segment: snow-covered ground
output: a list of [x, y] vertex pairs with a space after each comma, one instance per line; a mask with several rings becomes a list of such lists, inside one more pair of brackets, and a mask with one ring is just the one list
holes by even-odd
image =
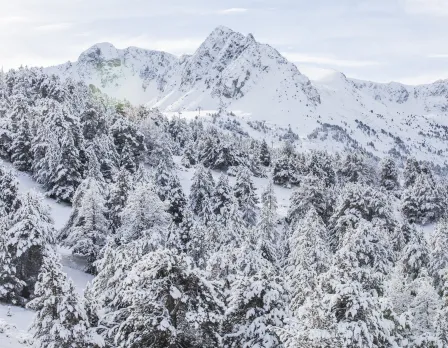
[[[0, 348], [21, 348], [27, 346], [27, 342], [32, 340], [28, 332], [28, 329], [33, 321], [34, 313], [33, 311], [19, 307], [11, 306], [0, 304]], [[75, 284], [77, 290], [82, 293], [88, 282], [92, 280], [92, 276], [82, 271], [83, 267], [82, 261], [74, 259], [68, 250], [63, 248], [58, 248], [58, 252], [60, 253], [64, 271], [65, 271]], [[56, 229], [62, 228], [68, 219], [72, 208], [68, 205], [58, 203], [54, 200], [46, 197], [44, 202], [49, 206]], [[43, 192], [41, 188], [29, 175], [20, 172], [16, 172], [19, 182], [19, 191], [24, 192], [31, 190], [35, 190], [39, 192]], [[3, 166], [14, 170], [11, 164], [4, 162]], [[7, 314], [10, 309], [11, 317]]]
[[[0, 304], [0, 348], [24, 348], [32, 339], [28, 333], [28, 329], [32, 322], [34, 316], [34, 312], [20, 307], [9, 306]], [[73, 256], [68, 249], [59, 246], [57, 249], [62, 261], [64, 270], [74, 283], [79, 293], [82, 294], [86, 286], [93, 278], [92, 276], [83, 272], [84, 264], [82, 260]], [[62, 228], [70, 216], [71, 208], [69, 205], [59, 203], [52, 199], [45, 197], [44, 200], [49, 207], [57, 229]], [[182, 158], [175, 156], [174, 160], [178, 167], [178, 175], [185, 194], [189, 194], [192, 180], [195, 170], [194, 168], [186, 169], [180, 163]], [[294, 190], [275, 186], [275, 190], [279, 206], [279, 215], [286, 216], [290, 197]], [[19, 182], [19, 191], [25, 192], [31, 189], [43, 193], [41, 187], [28, 175], [20, 172], [16, 172]], [[256, 187], [260, 195], [269, 182], [270, 178], [253, 178]], [[424, 234], [428, 239], [434, 229], [434, 225], [428, 225], [423, 227]], [[212, 171], [213, 178], [217, 181], [221, 173], [216, 171]], [[398, 218], [398, 201], [393, 201], [393, 206]], [[232, 186], [235, 182], [235, 177], [229, 177], [229, 181]], [[4, 163], [2, 165], [13, 170], [12, 164]], [[9, 310], [12, 316], [7, 316]]]

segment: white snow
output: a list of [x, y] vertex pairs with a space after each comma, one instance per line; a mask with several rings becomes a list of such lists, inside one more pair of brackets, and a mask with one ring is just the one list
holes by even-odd
[[[274, 49], [268, 45], [259, 43], [250, 35], [245, 36], [224, 27], [217, 27], [193, 55], [179, 58], [167, 53], [140, 49], [133, 47], [121, 50], [108, 43], [97, 44], [81, 54], [77, 62], [46, 68], [46, 72], [92, 84], [111, 96], [128, 100], [135, 104], [146, 104], [176, 116], [180, 110], [183, 117], [193, 118], [198, 108], [210, 111], [222, 108], [233, 112], [244, 121], [256, 120], [283, 127], [290, 126], [303, 139], [305, 148], [324, 148], [331, 151], [343, 149], [345, 145], [338, 142], [331, 136], [321, 139], [308, 140], [307, 136], [323, 122], [344, 128], [348, 135], [373, 154], [380, 157], [401, 143], [420, 160], [428, 160], [441, 165], [445, 164], [448, 151], [445, 145], [448, 131], [442, 128], [448, 126], [448, 80], [441, 80], [429, 85], [409, 86], [397, 83], [384, 84], [352, 79], [337, 71], [325, 69], [305, 69], [313, 77], [311, 81]], [[362, 129], [359, 122], [366, 124], [371, 128], [371, 132]]]
[[[10, 305], [12, 317], [7, 315], [9, 306], [0, 303], [0, 348], [19, 348], [27, 346], [26, 339], [31, 340], [28, 330], [34, 317], [34, 312], [30, 310]], [[67, 249], [61, 248], [57, 248], [58, 251], [61, 256], [64, 271], [70, 277], [81, 295], [86, 286], [94, 277], [82, 271], [84, 265], [82, 260], [74, 258]], [[72, 208], [69, 205], [58, 203], [54, 200], [49, 198], [45, 198], [45, 203], [50, 207], [51, 215], [55, 223], [56, 230], [62, 228], [68, 219]], [[42, 189], [29, 175], [15, 170], [9, 162], [4, 162], [0, 164], [14, 171], [18, 178], [19, 182], [19, 191], [24, 192], [30, 190], [34, 190], [43, 193]]]

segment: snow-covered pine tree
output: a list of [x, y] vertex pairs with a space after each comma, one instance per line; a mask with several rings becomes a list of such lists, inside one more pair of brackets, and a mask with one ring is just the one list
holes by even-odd
[[244, 238], [245, 230], [245, 223], [242, 218], [240, 210], [238, 208], [238, 203], [236, 197], [232, 194], [228, 179], [226, 175], [222, 174], [217, 183], [211, 199], [211, 203], [212, 213], [208, 219], [205, 219], [208, 223], [209, 230], [208, 235], [210, 247], [214, 245], [216, 249], [226, 246], [233, 245], [238, 247]]
[[310, 296], [315, 289], [317, 285], [318, 276], [328, 270], [331, 262], [331, 252], [328, 237], [328, 232], [321, 218], [312, 206], [303, 218], [296, 226], [289, 243], [291, 251], [289, 257], [288, 265], [287, 269], [290, 283], [290, 294], [291, 300], [290, 307], [295, 313], [309, 295]]
[[221, 174], [216, 185], [211, 197], [211, 201], [213, 212], [217, 217], [222, 215], [231, 208], [228, 207], [232, 202], [236, 202], [231, 198], [235, 197], [232, 194], [231, 189], [228, 178], [225, 174]]
[[19, 209], [21, 205], [21, 201], [19, 195], [18, 181], [15, 175], [11, 171], [4, 168], [0, 167], [0, 211], [6, 215], [10, 215], [14, 213]]
[[12, 140], [11, 127], [11, 121], [8, 114], [8, 110], [10, 110], [10, 103], [6, 83], [6, 78], [5, 74], [2, 70], [0, 73], [0, 153], [1, 157], [8, 158], [10, 152], [10, 148]]
[[444, 276], [444, 283], [442, 293], [442, 305], [437, 315], [435, 322], [436, 337], [438, 345], [438, 347], [444, 347], [448, 345], [448, 319], [447, 321], [448, 314], [448, 269]]
[[261, 195], [261, 201], [262, 205], [260, 217], [256, 230], [258, 231], [261, 250], [261, 255], [268, 260], [272, 262], [276, 262], [278, 257], [277, 246], [278, 242], [277, 237], [278, 237], [277, 230], [277, 212], [278, 206], [277, 199], [275, 194], [273, 182], [269, 182], [269, 183]]
[[24, 286], [26, 285], [24, 281], [20, 280], [17, 276], [17, 270], [13, 258], [8, 249], [8, 245], [5, 239], [6, 237], [5, 232], [6, 224], [3, 218], [0, 222], [0, 229], [1, 233], [0, 238], [0, 301], [8, 303], [17, 304], [21, 304], [21, 294]]
[[259, 157], [259, 159], [262, 165], [266, 167], [269, 167], [271, 164], [271, 156], [269, 148], [267, 143], [265, 139], [263, 139], [260, 146]]
[[106, 203], [107, 215], [109, 226], [110, 234], [115, 235], [121, 226], [121, 214], [127, 202], [128, 197], [132, 187], [131, 179], [128, 173], [128, 171], [122, 168], [118, 173], [115, 183], [111, 184], [109, 192]]
[[196, 144], [190, 139], [187, 143], [183, 151], [182, 159], [181, 160], [182, 165], [186, 168], [191, 168], [191, 167], [196, 165], [198, 161], [197, 162]]
[[437, 290], [442, 291], [444, 283], [444, 277], [446, 272], [448, 268], [448, 219], [444, 217], [438, 223], [430, 239], [429, 258], [429, 264], [428, 268], [431, 275], [434, 279], [434, 284]]
[[187, 203], [187, 199], [186, 198], [179, 180], [176, 174], [173, 172], [169, 179], [167, 187], [170, 188], [167, 194], [166, 202], [169, 204], [168, 211], [171, 215], [173, 219], [173, 221], [177, 224], [181, 223], [183, 220]]
[[416, 176], [414, 184], [403, 191], [401, 204], [402, 212], [409, 222], [411, 222], [426, 224], [436, 221], [442, 214], [444, 207], [443, 195], [439, 185], [434, 180], [431, 174], [423, 173]]
[[388, 272], [391, 265], [392, 252], [386, 231], [369, 223], [364, 223], [344, 235], [343, 248], [337, 251], [331, 267], [324, 277], [328, 287], [326, 291], [330, 298], [329, 306], [338, 347], [395, 347], [397, 343], [397, 336], [401, 328], [392, 308], [381, 298], [384, 291], [383, 284], [384, 275]]
[[42, 264], [45, 250], [55, 242], [56, 232], [47, 206], [43, 205], [43, 199], [37, 193], [31, 192], [27, 192], [21, 196], [21, 207], [12, 215], [7, 223], [8, 227], [5, 239], [7, 246], [16, 268], [18, 278], [26, 283], [22, 292], [22, 296], [26, 299], [32, 295], [35, 283]]
[[101, 250], [106, 244], [107, 239], [109, 235], [108, 224], [106, 217], [106, 210], [104, 197], [98, 185], [91, 185], [89, 189], [84, 193], [81, 201], [78, 207], [77, 221], [66, 238], [63, 244], [71, 249], [73, 255], [77, 255], [86, 258], [87, 264], [87, 272], [93, 274], [97, 273], [94, 264], [97, 259]]
[[287, 219], [293, 229], [294, 229], [299, 222], [307, 213], [312, 208], [314, 208], [324, 222], [327, 222], [332, 213], [332, 208], [328, 196], [328, 189], [325, 188], [325, 183], [319, 178], [312, 176], [304, 176], [302, 179], [298, 187], [296, 188], [291, 196]]
[[391, 236], [397, 223], [394, 218], [390, 202], [388, 197], [373, 187], [357, 184], [348, 184], [343, 188], [334, 212], [329, 221], [328, 227], [330, 234], [330, 240], [333, 250], [339, 248], [348, 228], [356, 228], [361, 221], [367, 221], [386, 228], [389, 232]]
[[367, 164], [365, 159], [363, 155], [356, 153], [350, 153], [346, 155], [339, 171], [339, 175], [342, 181], [348, 183], [355, 183], [368, 184], [372, 182], [372, 178]]
[[184, 149], [190, 138], [190, 129], [185, 119], [181, 118], [177, 118], [173, 117], [170, 121], [168, 125], [167, 130], [171, 137], [174, 144], [176, 144], [174, 151], [176, 155], [180, 155], [182, 149]]
[[405, 165], [403, 173], [403, 177], [404, 181], [403, 187], [406, 189], [414, 185], [415, 182], [417, 177], [421, 174], [421, 168], [420, 163], [416, 159], [411, 157], [407, 159]]
[[27, 172], [31, 170], [33, 160], [32, 147], [32, 136], [30, 131], [30, 127], [27, 115], [24, 115], [20, 122], [20, 125], [15, 136], [10, 149], [11, 157], [11, 161], [18, 170]]
[[410, 224], [406, 221], [404, 221], [395, 227], [392, 234], [392, 238], [393, 248], [397, 258], [399, 258], [402, 250], [411, 239], [411, 236], [415, 233], [414, 231], [416, 227], [412, 224]]
[[130, 347], [141, 348], [151, 346], [155, 348], [174, 347], [216, 347], [219, 343], [219, 330], [224, 308], [217, 282], [208, 280], [206, 274], [195, 267], [190, 257], [183, 254], [178, 254], [172, 250], [162, 249], [147, 254], [134, 266], [125, 281], [126, 285], [125, 290], [121, 295], [121, 302], [127, 305], [126, 311], [122, 311], [123, 322], [112, 329], [115, 345], [120, 348]]
[[425, 269], [410, 285], [408, 290], [411, 293], [410, 300], [406, 314], [409, 319], [410, 325], [412, 329], [408, 339], [413, 347], [437, 347], [436, 328], [436, 318], [441, 306], [441, 302], [436, 290], [435, 289], [432, 284], [432, 278], [427, 274]]
[[211, 198], [214, 191], [215, 185], [212, 175], [209, 169], [205, 169], [202, 165], [198, 165], [194, 174], [190, 191], [189, 200], [189, 207], [194, 214], [203, 217], [204, 213], [207, 209], [207, 207], [210, 203]]
[[380, 185], [388, 191], [394, 191], [399, 189], [398, 172], [394, 159], [390, 157], [386, 157], [381, 163], [381, 167], [379, 175], [380, 175], [379, 181]]
[[293, 144], [289, 142], [285, 142], [277, 159], [274, 164], [273, 173], [273, 177], [274, 183], [282, 186], [289, 187], [296, 182], [295, 157], [296, 157], [295, 150]]
[[92, 348], [103, 347], [102, 339], [94, 334], [89, 328], [89, 322], [81, 300], [78, 295], [73, 284], [62, 271], [62, 267], [56, 256], [50, 250], [45, 255], [35, 292], [35, 298], [27, 304], [29, 308], [38, 311], [31, 328], [35, 341], [35, 347], [40, 348]]
[[245, 222], [247, 227], [251, 226], [255, 226], [257, 222], [259, 211], [258, 205], [259, 201], [254, 185], [251, 178], [251, 174], [249, 170], [244, 166], [240, 166], [236, 179], [235, 187], [233, 187], [233, 191], [238, 203], [242, 216], [243, 221]]
[[410, 240], [406, 245], [402, 251], [401, 256], [400, 262], [403, 268], [403, 272], [412, 279], [419, 277], [423, 269], [425, 273], [429, 263], [429, 251], [427, 243], [422, 231], [419, 229], [413, 228]]
[[80, 116], [80, 122], [82, 126], [82, 133], [85, 140], [89, 142], [93, 141], [96, 137], [102, 134], [106, 134], [106, 121], [103, 116], [100, 112], [97, 107], [95, 107], [89, 100]]
[[130, 120], [124, 117], [118, 117], [111, 128], [111, 134], [113, 138], [120, 161], [120, 167], [124, 167], [132, 173], [134, 173], [138, 166], [138, 164], [142, 159], [146, 149], [143, 135]]
[[325, 151], [321, 151], [313, 150], [306, 158], [305, 163], [306, 161], [306, 174], [317, 177], [324, 183], [326, 187], [330, 187], [336, 184], [336, 175], [334, 159]]
[[330, 301], [330, 297], [324, 292], [325, 287], [321, 277], [315, 281], [318, 285], [310, 296], [306, 298], [305, 302], [301, 307], [299, 312], [293, 317], [288, 320], [287, 325], [283, 328], [275, 328], [278, 333], [285, 348], [330, 348], [343, 346], [335, 333], [335, 320], [329, 311]]
[[73, 196], [72, 203], [72, 210], [69, 218], [65, 225], [60, 232], [58, 238], [59, 240], [64, 242], [73, 232], [74, 227], [84, 222], [80, 220], [80, 211], [84, 202], [85, 193], [92, 191], [92, 190], [104, 196], [106, 191], [106, 186], [103, 179], [95, 153], [92, 151], [88, 151], [89, 157], [89, 165], [86, 177], [77, 188]]
[[178, 224], [182, 221], [184, 209], [187, 203], [185, 195], [183, 191], [179, 180], [174, 170], [174, 164], [171, 157], [167, 157], [163, 158], [160, 158], [159, 162], [154, 174], [154, 182], [160, 199], [168, 204], [168, 211], [172, 216], [174, 222]]
[[50, 151], [57, 152], [57, 161], [52, 169], [50, 168], [51, 173], [48, 185], [48, 195], [58, 200], [65, 202], [71, 202], [75, 192], [82, 180], [83, 172], [83, 166], [80, 159], [80, 153], [76, 146], [75, 146], [73, 134], [69, 127], [66, 131], [60, 147], [52, 147]]
[[121, 245], [138, 241], [144, 244], [144, 248], [149, 250], [153, 248], [161, 245], [166, 241], [167, 229], [169, 224], [170, 218], [169, 214], [165, 212], [165, 207], [159, 198], [154, 188], [150, 183], [144, 182], [138, 182], [131, 193], [121, 215], [122, 224], [117, 234], [117, 239]]
[[269, 261], [261, 255], [261, 250], [258, 246], [257, 234], [250, 233], [240, 248], [229, 248], [222, 256], [227, 264], [227, 277], [223, 278], [229, 284], [225, 291], [227, 309], [225, 315], [225, 321], [223, 325], [224, 346], [230, 348], [247, 347], [273, 348], [282, 344], [274, 327], [282, 328], [288, 316], [287, 305], [287, 288], [281, 272]]
[[108, 134], [104, 134], [94, 139], [92, 144], [88, 145], [96, 155], [99, 160], [100, 164], [100, 169], [103, 177], [105, 181], [109, 183], [113, 182], [116, 175], [119, 169], [119, 157], [115, 147], [112, 138]]
[[30, 110], [30, 105], [31, 100], [27, 97], [25, 87], [23, 84], [17, 84], [13, 87], [16, 87], [16, 89], [10, 97], [10, 107], [8, 116], [11, 121], [11, 130], [12, 140], [14, 141], [20, 128], [21, 120], [28, 115]]

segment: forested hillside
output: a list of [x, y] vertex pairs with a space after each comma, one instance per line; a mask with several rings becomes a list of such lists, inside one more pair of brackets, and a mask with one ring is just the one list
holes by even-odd
[[[290, 128], [268, 133], [263, 122], [242, 123], [231, 113], [221, 112], [189, 118], [167, 117], [157, 110], [114, 100], [83, 83], [44, 74], [43, 70], [23, 68], [0, 75], [0, 155], [18, 170], [29, 174], [58, 203], [71, 205], [71, 214], [63, 229], [57, 229], [40, 195], [34, 192], [20, 193], [14, 173], [4, 166], [0, 171], [0, 301], [36, 311], [28, 341], [39, 348], [92, 347], [125, 348], [224, 347], [228, 348], [391, 347], [448, 347], [448, 185], [432, 163], [399, 156], [375, 157], [361, 146], [354, 146], [348, 151], [303, 150], [299, 137]], [[57, 246], [63, 246], [85, 263], [85, 272], [95, 276], [81, 296], [62, 268]], [[277, 204], [286, 187], [291, 193], [286, 213]], [[187, 193], [178, 177], [184, 172], [194, 173]], [[261, 178], [268, 184], [260, 190], [255, 183]]]

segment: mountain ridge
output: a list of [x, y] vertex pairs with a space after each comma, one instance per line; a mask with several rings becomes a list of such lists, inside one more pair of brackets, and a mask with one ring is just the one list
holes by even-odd
[[[272, 123], [281, 127], [289, 126], [307, 142], [308, 135], [323, 125], [333, 125], [342, 129], [363, 147], [376, 155], [392, 152], [404, 156], [414, 152], [417, 157], [445, 165], [448, 149], [444, 143], [448, 136], [448, 80], [442, 80], [426, 85], [409, 86], [397, 82], [381, 83], [352, 79], [336, 71], [319, 80], [312, 81], [275, 49], [269, 45], [257, 42], [252, 34], [244, 35], [223, 26], [216, 27], [193, 54], [177, 57], [169, 53], [132, 47], [119, 50], [109, 43], [96, 44], [81, 54], [77, 62], [46, 68], [45, 72], [92, 84], [110, 96], [157, 108], [164, 112], [192, 111], [197, 110], [226, 110], [249, 120]], [[334, 146], [327, 136], [324, 146]], [[309, 144], [318, 148], [321, 144]]]

